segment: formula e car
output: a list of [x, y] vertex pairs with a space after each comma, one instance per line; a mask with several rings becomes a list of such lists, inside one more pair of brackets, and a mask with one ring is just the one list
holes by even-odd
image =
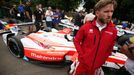
[[[10, 30], [11, 32], [4, 34], [3, 35], [3, 39], [6, 44], [9, 48], [10, 52], [15, 56], [19, 58], [22, 58], [28, 61], [30, 61], [32, 59], [40, 61], [49, 62], [54, 62], [71, 61], [73, 63], [72, 65], [76, 63], [78, 54], [74, 46], [72, 39], [74, 37], [70, 36], [70, 35], [72, 31], [72, 28], [65, 28], [62, 30], [57, 31], [53, 32], [48, 32], [41, 30], [37, 32], [26, 35], [23, 37], [18, 36], [17, 33], [17, 27], [13, 26], [15, 27], [10, 28]], [[106, 61], [106, 63], [102, 66], [109, 67], [110, 67], [118, 69], [122, 66], [123, 66], [127, 58], [125, 55], [118, 52], [112, 52], [112, 53]], [[115, 45], [114, 50], [118, 50], [118, 49]], [[73, 68], [72, 66], [71, 68]]]
[[9, 48], [10, 52], [14, 55], [19, 58], [26, 58], [38, 60], [48, 62], [59, 62], [69, 60], [71, 61], [73, 56], [77, 53], [74, 46], [72, 41], [70, 41], [68, 37], [70, 32], [72, 31], [68, 28], [61, 30], [57, 32], [49, 32], [43, 31], [41, 30], [35, 33], [32, 33], [21, 38], [18, 38], [18, 36], [15, 36], [13, 33], [3, 34], [3, 37], [5, 42]]
[[[72, 41], [71, 42], [72, 38], [70, 35], [72, 29], [68, 28], [65, 28], [62, 30], [57, 31], [56, 29], [52, 29], [52, 32], [48, 32], [43, 30], [37, 31], [39, 32], [34, 32], [28, 35], [18, 35], [19, 31], [18, 32], [19, 28], [18, 26], [21, 24], [13, 24], [12, 26], [8, 26], [8, 30], [6, 30], [6, 34], [4, 31], [4, 33], [2, 32], [1, 34], [3, 38], [3, 40], [9, 49], [9, 50], [12, 54], [18, 58], [22, 58], [28, 61], [33, 60], [37, 60], [47, 62], [56, 62], [69, 61], [73, 61], [73, 59], [72, 59], [77, 52], [76, 51]], [[26, 25], [28, 24], [30, 23], [26, 23]], [[23, 24], [20, 25], [24, 25], [24, 22]], [[4, 23], [6, 22], [1, 22]]]

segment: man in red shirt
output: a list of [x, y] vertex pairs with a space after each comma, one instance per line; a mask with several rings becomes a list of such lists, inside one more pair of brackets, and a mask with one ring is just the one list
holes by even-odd
[[117, 5], [116, 1], [114, 0], [101, 0], [95, 5], [94, 9], [96, 17], [95, 17], [93, 21], [90, 21], [83, 25], [79, 30], [74, 39], [74, 43], [77, 51], [78, 53], [78, 59], [79, 63], [77, 64], [76, 71], [75, 70], [74, 75], [103, 75], [103, 73], [101, 69], [100, 68], [105, 61], [108, 57], [113, 49], [113, 47], [117, 37], [117, 32], [116, 28], [112, 26], [112, 22], [111, 21], [114, 10]]

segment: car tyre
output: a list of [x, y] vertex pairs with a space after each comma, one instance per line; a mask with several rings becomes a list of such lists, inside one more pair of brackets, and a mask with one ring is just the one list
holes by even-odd
[[23, 58], [24, 56], [24, 48], [19, 38], [18, 38], [14, 36], [10, 37], [9, 36], [7, 44], [11, 53], [18, 58]]

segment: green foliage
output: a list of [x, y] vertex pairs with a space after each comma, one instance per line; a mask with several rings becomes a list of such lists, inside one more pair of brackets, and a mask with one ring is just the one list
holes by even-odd
[[[117, 19], [123, 20], [132, 21], [130, 22], [134, 21], [134, 0], [116, 0], [118, 4], [118, 5], [114, 13], [114, 17], [119, 18]], [[40, 3], [44, 6], [46, 7], [51, 6], [54, 8], [58, 7], [59, 8], [64, 9], [66, 11], [70, 11], [76, 9], [82, 0], [31, 0], [33, 1], [32, 3], [32, 7], [35, 7], [35, 5]], [[92, 9], [98, 0], [83, 0], [86, 2], [84, 6], [85, 7], [88, 12], [90, 8], [91, 9]], [[20, 1], [21, 0], [0, 0], [0, 6], [3, 4], [8, 2], [10, 5], [13, 4], [14, 4], [18, 5]]]
[[35, 4], [40, 3], [47, 7], [50, 6], [54, 8], [59, 8], [63, 9], [67, 11], [75, 9], [79, 4], [81, 0], [33, 0], [34, 5]]
[[118, 19], [132, 22], [133, 21], [134, 23], [134, 0], [117, 0], [118, 4], [118, 6], [116, 10], [115, 17], [119, 18]]
[[84, 8], [85, 7], [87, 12], [89, 12], [90, 9], [93, 9], [94, 5], [96, 4], [97, 0], [85, 0], [86, 4], [85, 2]]
[[[116, 0], [118, 5], [114, 13], [114, 17], [118, 18], [118, 19], [127, 21], [134, 22], [134, 0]], [[96, 3], [96, 2], [100, 0], [85, 0], [86, 4], [84, 6], [86, 9], [86, 11], [89, 11], [89, 9], [92, 9]]]
[[61, 6], [60, 5], [61, 9], [63, 9], [67, 11], [73, 10], [78, 7], [79, 3], [80, 5], [81, 0], [63, 0], [60, 2]]
[[0, 0], [0, 6], [3, 4], [4, 0]]

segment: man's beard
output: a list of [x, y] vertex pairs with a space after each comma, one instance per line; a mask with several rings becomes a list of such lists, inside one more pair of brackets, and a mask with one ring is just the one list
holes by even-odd
[[99, 20], [102, 24], [106, 24], [110, 22], [111, 19], [109, 19], [99, 18]]

